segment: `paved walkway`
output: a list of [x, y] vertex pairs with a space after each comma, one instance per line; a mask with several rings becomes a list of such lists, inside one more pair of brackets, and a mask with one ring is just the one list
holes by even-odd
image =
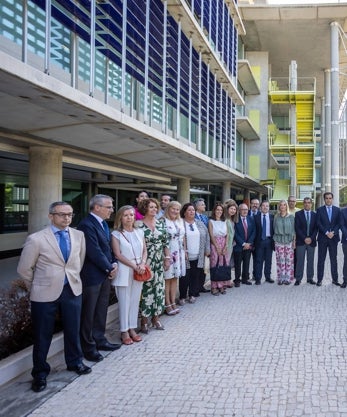
[[[47, 392], [36, 394], [30, 391], [30, 375], [17, 390], [22, 389], [26, 399], [34, 398], [37, 402], [37, 407], [29, 416], [80, 417], [202, 417], [206, 416], [241, 417], [263, 416], [268, 417], [347, 417], [347, 290], [332, 285], [328, 269], [322, 287], [313, 286], [305, 283], [297, 287], [264, 283], [260, 286], [242, 286], [217, 297], [203, 293], [195, 304], [182, 307], [180, 314], [173, 317], [163, 316], [165, 331], [152, 330], [143, 338], [143, 342], [123, 347], [119, 350], [111, 353], [101, 362], [95, 365], [92, 374], [75, 378], [71, 383], [58, 385], [60, 390], [47, 398]], [[58, 375], [71, 374], [65, 371], [52, 372], [48, 379], [49, 387], [55, 386]]]

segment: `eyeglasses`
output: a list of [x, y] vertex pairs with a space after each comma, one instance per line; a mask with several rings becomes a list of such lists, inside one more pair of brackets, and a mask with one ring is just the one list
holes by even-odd
[[296, 200], [288, 200], [289, 203], [296, 203]]
[[55, 215], [61, 218], [67, 217], [70, 218], [72, 218], [76, 215], [73, 213], [52, 213], [50, 214]]
[[101, 207], [111, 210], [111, 209], [114, 210], [114, 207], [113, 206], [109, 206], [99, 205]]
[[191, 231], [195, 231], [194, 230], [193, 224], [189, 224], [189, 228]]

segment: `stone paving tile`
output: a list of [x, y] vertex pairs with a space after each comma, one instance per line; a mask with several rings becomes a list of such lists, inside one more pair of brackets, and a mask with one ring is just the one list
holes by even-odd
[[[123, 347], [118, 351], [110, 353], [103, 361], [95, 365], [91, 374], [77, 378], [35, 409], [29, 416], [58, 417], [62, 416], [89, 417], [213, 417], [347, 417], [347, 331], [347, 290], [331, 285], [327, 261], [325, 279], [322, 288], [303, 283], [297, 287], [264, 283], [260, 286], [243, 286], [229, 290], [226, 295], [216, 297], [203, 293], [194, 305], [188, 304], [181, 308], [181, 313], [173, 317], [163, 316], [165, 331], [150, 330], [149, 334], [143, 336], [143, 342]], [[53, 382], [49, 376], [48, 384]]]

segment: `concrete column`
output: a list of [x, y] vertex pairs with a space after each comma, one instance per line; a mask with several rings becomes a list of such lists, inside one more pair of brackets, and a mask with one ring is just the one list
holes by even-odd
[[326, 173], [325, 172], [325, 146], [324, 148], [325, 140], [325, 97], [321, 97], [321, 123], [320, 127], [321, 131], [321, 166], [320, 170], [321, 174], [321, 193], [318, 197], [319, 197], [319, 202], [316, 194], [316, 184], [314, 184], [314, 192], [316, 204], [316, 207], [318, 207], [323, 204], [324, 204], [323, 198], [322, 197], [325, 192], [325, 186], [326, 182], [325, 177]]
[[182, 205], [188, 202], [190, 202], [190, 179], [185, 178], [183, 179], [178, 179], [177, 188], [177, 199]]
[[230, 199], [230, 195], [231, 183], [230, 181], [225, 181], [224, 183], [223, 181], [222, 198], [222, 202], [224, 202], [229, 199]]
[[29, 221], [28, 230], [29, 234], [37, 231], [41, 229], [49, 223], [48, 214], [48, 208], [51, 203], [62, 199], [62, 150], [50, 147], [36, 146], [32, 146], [29, 150]]
[[250, 207], [250, 191], [248, 189], [244, 189], [244, 194], [243, 203], [247, 204], [248, 207]]
[[325, 70], [325, 75], [324, 79], [325, 87], [325, 123], [324, 146], [324, 152], [325, 174], [325, 192], [331, 191], [331, 93], [330, 70]]
[[334, 204], [339, 206], [339, 180], [340, 176], [339, 157], [340, 152], [339, 147], [339, 29], [337, 21], [330, 24], [331, 30], [331, 103], [331, 190], [334, 196]]

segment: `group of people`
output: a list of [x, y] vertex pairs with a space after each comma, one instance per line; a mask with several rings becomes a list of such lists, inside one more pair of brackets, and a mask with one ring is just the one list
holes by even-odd
[[[47, 356], [53, 335], [56, 312], [60, 310], [64, 332], [64, 350], [67, 369], [81, 375], [91, 373], [91, 368], [83, 363], [83, 357], [95, 363], [103, 360], [102, 350], [116, 350], [122, 346], [118, 343], [111, 343], [105, 336], [107, 312], [111, 286], [115, 287], [118, 301], [121, 342], [125, 345], [141, 342], [142, 338], [138, 331], [146, 335], [150, 329], [165, 330], [160, 318], [163, 313], [175, 317], [186, 302], [194, 303], [201, 292], [210, 292], [214, 296], [225, 294], [228, 288], [251, 284], [250, 262], [253, 257], [253, 279], [258, 286], [264, 276], [266, 282], [275, 283], [271, 276], [272, 255], [275, 250], [278, 285], [289, 285], [293, 280], [299, 286], [303, 277], [305, 258], [307, 263], [307, 282], [320, 286], [323, 280], [325, 257], [329, 248], [332, 282], [338, 286], [337, 257], [337, 246], [341, 229], [344, 256], [347, 260], [347, 210], [332, 206], [333, 196], [330, 192], [324, 194], [325, 204], [313, 212], [311, 198], [305, 197], [303, 210], [295, 209], [296, 198], [292, 196], [279, 202], [277, 214], [270, 213], [269, 201], [251, 200], [250, 208], [244, 202], [239, 205], [232, 199], [214, 205], [209, 218], [206, 214], [205, 201], [201, 198], [183, 205], [166, 194], [161, 196], [160, 202], [142, 190], [137, 196], [135, 206], [125, 205], [116, 212], [112, 234], [107, 223], [114, 211], [113, 199], [106, 195], [95, 195], [90, 201], [90, 213], [75, 229], [69, 227], [74, 215], [71, 204], [62, 201], [53, 203], [49, 207], [50, 224], [43, 230], [28, 236], [18, 264], [18, 273], [25, 280], [30, 291], [31, 311], [34, 334], [32, 381], [32, 391], [39, 392], [46, 388], [46, 379], [50, 371]], [[134, 273], [143, 274], [149, 265], [151, 272], [151, 278], [144, 282], [134, 279]], [[313, 264], [316, 240], [318, 244], [317, 282], [315, 282]], [[205, 288], [207, 258], [209, 262], [211, 290]], [[347, 287], [347, 262], [343, 269], [344, 280], [341, 287]], [[236, 273], [233, 281], [231, 275], [232, 267]]]

